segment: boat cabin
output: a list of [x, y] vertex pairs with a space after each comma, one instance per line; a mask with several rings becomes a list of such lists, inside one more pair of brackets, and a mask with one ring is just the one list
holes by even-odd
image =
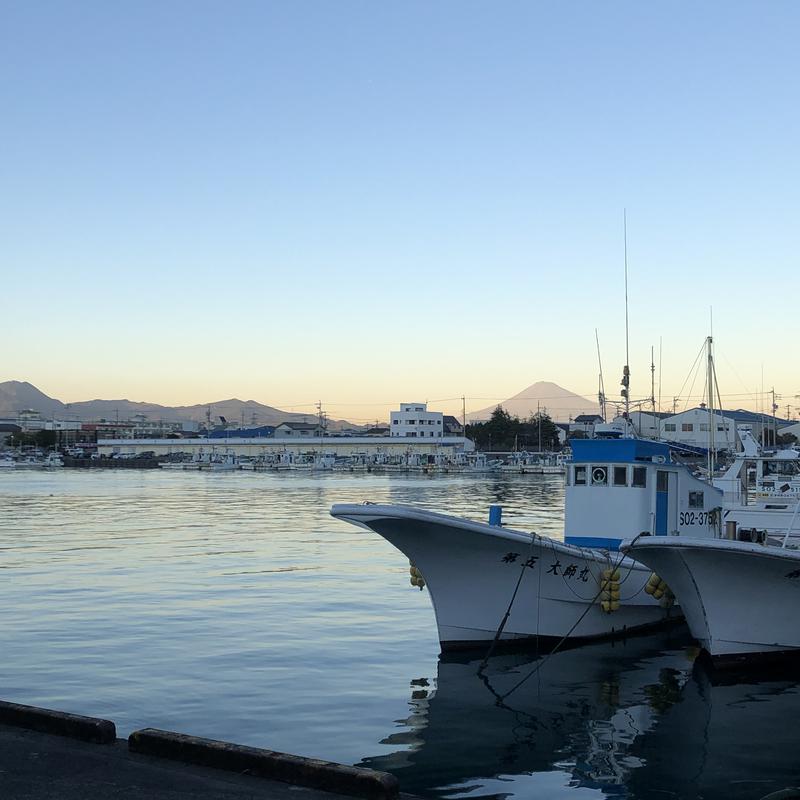
[[740, 454], [722, 476], [714, 479], [714, 484], [724, 492], [725, 499], [729, 504], [747, 505], [761, 501], [779, 501], [792, 504], [800, 500], [800, 453], [792, 449], [767, 455]]
[[571, 441], [572, 458], [567, 467], [565, 495], [565, 541], [570, 544], [616, 550], [621, 540], [634, 538], [639, 535], [682, 535], [696, 538], [718, 536], [723, 492], [692, 475], [686, 467], [672, 461], [670, 446], [660, 442], [630, 439], [576, 440]]

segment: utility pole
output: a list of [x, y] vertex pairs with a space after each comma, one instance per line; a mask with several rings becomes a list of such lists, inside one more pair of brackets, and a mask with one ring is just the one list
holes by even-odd
[[541, 453], [542, 451], [542, 445], [541, 422], [540, 403], [541, 402], [537, 401], [537, 417], [538, 439], [538, 452]]
[[776, 403], [776, 398], [775, 391], [773, 386], [771, 390], [772, 398], [772, 405], [773, 427], [773, 444], [777, 447], [777, 419], [776, 414], [778, 407]]

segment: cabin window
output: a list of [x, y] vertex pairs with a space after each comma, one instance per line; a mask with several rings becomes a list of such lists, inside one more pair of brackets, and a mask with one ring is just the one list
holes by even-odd
[[665, 422], [664, 427], [665, 432], [675, 432], [676, 430], [676, 424], [674, 423], [666, 423]]
[[701, 432], [707, 432], [711, 429], [709, 429], [709, 424], [707, 423], [700, 423], [699, 428]]
[[614, 486], [627, 486], [627, 467], [621, 466], [615, 466], [613, 473], [613, 482]]
[[574, 469], [574, 481], [575, 485], [586, 485], [587, 481], [587, 470], [586, 466], [576, 466]]
[[694, 427], [692, 423], [683, 423], [680, 429], [684, 432], [693, 432]]
[[592, 485], [607, 485], [608, 481], [608, 471], [606, 467], [602, 466], [593, 466], [591, 476], [592, 474]]
[[688, 507], [694, 509], [704, 509], [704, 491], [689, 491]]
[[633, 467], [633, 473], [632, 486], [638, 488], [645, 488], [647, 483], [647, 469], [644, 467]]

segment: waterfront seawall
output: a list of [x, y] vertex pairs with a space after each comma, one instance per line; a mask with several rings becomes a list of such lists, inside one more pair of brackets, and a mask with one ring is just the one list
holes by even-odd
[[258, 797], [280, 799], [296, 798], [299, 789], [308, 800], [353, 796], [367, 800], [394, 800], [401, 797], [398, 780], [390, 774], [362, 768], [150, 728], [133, 732], [126, 741], [117, 738], [113, 721], [0, 701], [0, 796], [33, 800], [58, 797], [70, 800], [87, 797], [150, 798], [157, 800], [181, 800], [191, 798], [216, 798], [230, 800]]

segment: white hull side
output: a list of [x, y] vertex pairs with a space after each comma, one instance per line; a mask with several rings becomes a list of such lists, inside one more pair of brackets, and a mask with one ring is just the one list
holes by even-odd
[[779, 548], [723, 540], [703, 541], [687, 541], [645, 539], [635, 544], [629, 551], [637, 560], [646, 564], [665, 580], [675, 594], [692, 633], [712, 657], [720, 660], [742, 656], [800, 650], [800, 553]]
[[407, 556], [420, 571], [429, 590], [436, 617], [440, 642], [445, 649], [493, 640], [511, 601], [520, 573], [522, 578], [501, 638], [506, 639], [545, 637], [595, 638], [656, 624], [667, 618], [667, 612], [643, 590], [651, 571], [627, 558], [620, 564], [621, 588], [620, 609], [610, 613], [602, 611], [597, 598], [602, 572], [619, 561], [622, 555], [570, 546], [556, 540], [402, 506], [338, 505], [331, 510], [333, 516], [376, 531]]
[[[773, 536], [784, 536], [792, 524], [791, 537], [800, 538], [800, 514], [795, 518], [795, 505], [784, 501], [776, 501], [769, 503], [764, 503], [747, 506], [734, 507], [724, 511], [723, 516], [723, 522], [736, 521], [738, 528], [763, 530], [767, 530]], [[787, 508], [781, 508], [784, 504]]]

